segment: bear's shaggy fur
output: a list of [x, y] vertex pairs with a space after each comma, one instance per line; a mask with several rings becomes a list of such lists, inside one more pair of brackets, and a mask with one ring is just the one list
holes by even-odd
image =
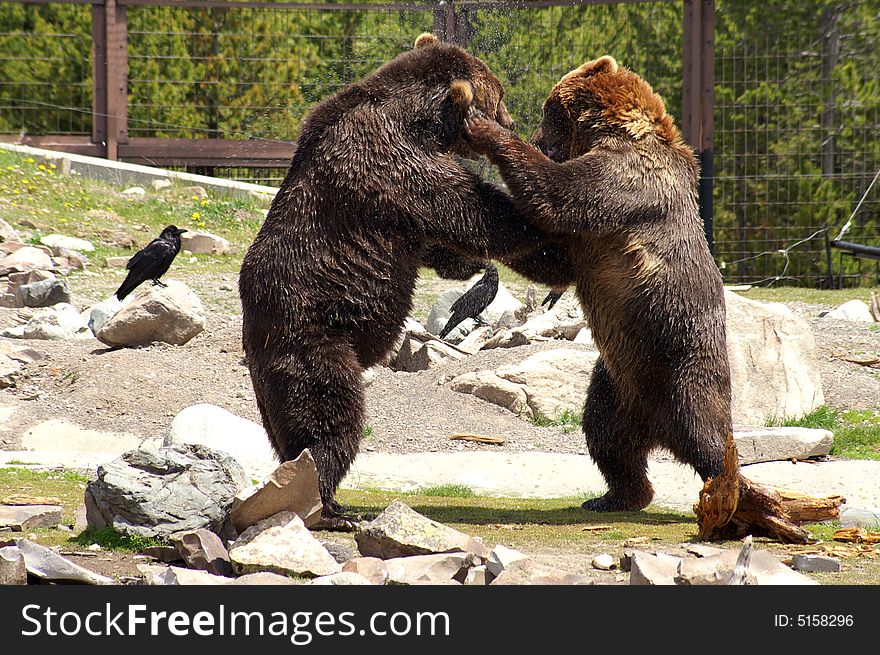
[[587, 393], [583, 421], [588, 449], [608, 484], [608, 493], [583, 505], [593, 511], [638, 510], [648, 505], [654, 494], [647, 475], [647, 454], [661, 446], [695, 469], [704, 480], [723, 472], [726, 436], [731, 432], [731, 393], [722, 280], [706, 243], [697, 205], [698, 165], [691, 149], [684, 144], [660, 97], [637, 75], [618, 65], [610, 56], [587, 63], [560, 79], [546, 100], [542, 122], [533, 139], [540, 151], [485, 117], [471, 116], [465, 132], [474, 151], [485, 153], [498, 168], [525, 217], [539, 228], [567, 238], [577, 291], [600, 353]]
[[263, 424], [280, 459], [287, 461], [309, 448], [318, 468], [326, 527], [350, 528], [333, 499], [336, 489], [358, 451], [364, 419], [363, 370], [381, 361], [395, 342], [410, 308], [420, 265], [433, 266], [444, 276], [467, 278], [488, 258], [515, 261], [522, 256], [528, 269], [534, 257], [552, 264], [566, 257], [520, 217], [509, 195], [469, 170], [455, 155], [469, 153], [462, 135], [466, 112], [479, 111], [507, 126], [513, 125], [502, 101], [503, 87], [483, 62], [460, 49], [423, 34], [413, 50], [396, 57], [359, 83], [352, 84], [316, 106], [305, 120], [289, 170], [259, 232], [243, 260], [239, 282], [243, 313], [243, 346]]

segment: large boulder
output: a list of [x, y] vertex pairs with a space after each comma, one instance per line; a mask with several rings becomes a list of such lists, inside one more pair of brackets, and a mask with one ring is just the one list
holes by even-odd
[[142, 346], [157, 342], [163, 342], [175, 345], [182, 345], [203, 331], [206, 323], [204, 308], [199, 298], [186, 284], [173, 280], [168, 280], [165, 287], [154, 285], [123, 307], [105, 322], [96, 336], [98, 340], [110, 346]]
[[[782, 304], [756, 302], [727, 291], [727, 339], [732, 381], [732, 411], [734, 423], [741, 425], [765, 425], [769, 419], [804, 415], [824, 403], [815, 342], [810, 326]], [[566, 348], [537, 353], [516, 364], [504, 366], [492, 371], [479, 371], [462, 374], [451, 381], [451, 388], [493, 402], [527, 418], [539, 415], [554, 419], [566, 411], [578, 413], [582, 411], [587, 388], [598, 354], [594, 351]], [[571, 316], [570, 328], [577, 327], [576, 316]], [[528, 323], [512, 333], [521, 333]], [[553, 321], [547, 320], [548, 331]]]
[[36, 269], [51, 269], [54, 265], [51, 258], [51, 254], [44, 248], [29, 246], [24, 246], [17, 249], [4, 257], [0, 258], [0, 276], [16, 271], [25, 272]]
[[181, 235], [181, 248], [195, 254], [226, 254], [230, 249], [230, 245], [229, 241], [222, 237], [207, 232], [199, 231], [188, 231]]
[[49, 307], [38, 309], [25, 325], [8, 328], [0, 332], [0, 336], [29, 339], [48, 340], [91, 339], [93, 335], [75, 307], [67, 303], [59, 303]]
[[95, 249], [93, 244], [86, 240], [59, 234], [51, 234], [40, 237], [40, 243], [51, 248], [58, 248], [80, 252], [94, 252]]
[[210, 448], [228, 453], [238, 461], [251, 478], [261, 478], [271, 473], [279, 464], [263, 426], [236, 415], [218, 406], [206, 403], [201, 403], [184, 408], [172, 420], [169, 433], [164, 440], [163, 446], [179, 444], [200, 444]]
[[598, 356], [596, 351], [565, 348], [535, 353], [519, 363], [503, 366], [495, 370], [463, 374], [453, 379], [450, 384], [453, 390], [473, 394], [485, 400], [501, 405], [526, 418], [541, 417], [556, 418], [567, 411], [580, 414], [583, 409], [587, 386]]
[[767, 303], [751, 300], [726, 290], [725, 297], [727, 308], [727, 345], [731, 371], [733, 403], [732, 410], [734, 422], [745, 425], [765, 425], [768, 419], [803, 416], [824, 403], [824, 399], [817, 350], [813, 333], [808, 323], [781, 303]]
[[109, 526], [124, 534], [165, 538], [178, 533], [204, 527], [215, 532], [221, 529], [236, 494], [249, 484], [246, 473], [230, 455], [198, 445], [176, 445], [153, 450], [133, 450], [97, 468], [97, 479], [88, 483], [85, 494], [86, 516], [89, 527], [101, 528]]

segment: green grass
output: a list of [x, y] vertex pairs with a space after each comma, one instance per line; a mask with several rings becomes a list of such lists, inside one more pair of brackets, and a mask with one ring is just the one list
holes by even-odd
[[79, 534], [71, 539], [71, 543], [85, 547], [95, 543], [99, 544], [104, 549], [121, 552], [141, 553], [146, 548], [168, 544], [164, 540], [139, 536], [130, 536], [122, 534], [110, 527], [98, 529], [89, 526]]
[[372, 425], [366, 424], [363, 429], [362, 436], [363, 439], [368, 439], [374, 435], [374, 429]]
[[412, 493], [412, 495], [430, 497], [457, 498], [473, 498], [478, 495], [470, 488], [464, 485], [454, 484], [447, 484], [445, 485], [435, 485], [422, 488], [417, 491]]
[[569, 410], [565, 410], [555, 418], [550, 418], [538, 413], [531, 420], [532, 424], [538, 427], [561, 427], [564, 433], [575, 431], [580, 429], [582, 425], [582, 415], [577, 412]]
[[205, 230], [226, 238], [230, 242], [231, 252], [227, 255], [194, 255], [195, 262], [188, 256], [178, 257], [174, 264], [175, 269], [198, 274], [208, 266], [212, 272], [237, 272], [243, 255], [263, 220], [262, 210], [268, 207], [266, 200], [237, 196], [210, 189], [206, 198], [195, 196], [185, 188], [190, 184], [173, 179], [172, 187], [156, 192], [145, 184], [146, 194], [142, 196], [123, 195], [121, 191], [136, 184], [115, 185], [79, 177], [61, 175], [58, 170], [31, 157], [10, 151], [0, 150], [0, 205], [4, 219], [20, 232], [26, 241], [37, 243], [42, 235], [58, 233], [89, 239], [95, 247], [95, 252], [87, 254], [92, 266], [102, 266], [106, 257], [134, 254], [132, 250], [100, 244], [101, 233], [124, 233], [133, 238], [138, 249], [154, 238], [167, 224], [174, 224], [191, 230]]
[[834, 439], [830, 454], [834, 456], [849, 459], [865, 459], [880, 460], [880, 409], [838, 411], [826, 406], [822, 406], [803, 417], [776, 419], [767, 422], [768, 426], [779, 425], [827, 429], [834, 433]]
[[869, 302], [871, 297], [871, 292], [879, 289], [866, 287], [836, 290], [819, 289], [804, 287], [780, 286], [778, 287], [760, 288], [756, 287], [746, 291], [736, 292], [744, 297], [765, 302], [793, 302], [797, 301], [809, 304], [824, 305], [834, 307], [850, 300], [857, 299]]

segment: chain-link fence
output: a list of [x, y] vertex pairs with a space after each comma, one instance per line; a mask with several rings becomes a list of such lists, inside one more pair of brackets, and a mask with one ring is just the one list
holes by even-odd
[[608, 53], [646, 79], [660, 93], [704, 165], [701, 202], [717, 260], [728, 283], [831, 285], [878, 284], [877, 260], [856, 258], [828, 244], [863, 200], [843, 240], [880, 247], [880, 184], [864, 195], [880, 166], [880, 55], [880, 5], [875, 1], [781, 0], [574, 0], [316, 3], [209, 0], [0, 0], [0, 134], [2, 139], [273, 184], [282, 178], [303, 118], [314, 104], [410, 47], [418, 33], [432, 31], [483, 58], [505, 83], [505, 100], [523, 136], [529, 136], [539, 120], [542, 101], [558, 78], [584, 61]]

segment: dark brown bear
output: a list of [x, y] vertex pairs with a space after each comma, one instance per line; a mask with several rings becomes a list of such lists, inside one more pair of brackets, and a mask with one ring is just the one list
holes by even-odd
[[[363, 370], [381, 361], [393, 345], [412, 306], [413, 291], [421, 264], [431, 265], [445, 275], [468, 277], [489, 257], [516, 264], [515, 257], [524, 256], [524, 270], [565, 259], [544, 242], [546, 236], [520, 218], [510, 197], [466, 168], [454, 154], [468, 152], [462, 134], [467, 111], [479, 111], [510, 127], [512, 123], [502, 101], [503, 87], [484, 63], [457, 47], [440, 43], [430, 35], [421, 35], [414, 50], [398, 56], [359, 83], [352, 84], [315, 107], [304, 122], [292, 162], [265, 221], [243, 261], [239, 281], [243, 315], [243, 346], [264, 427], [278, 456], [286, 462], [308, 447], [317, 464], [325, 527], [350, 529], [333, 496], [358, 451], [364, 420]], [[569, 264], [565, 263], [557, 268], [564, 279]]]
[[554, 88], [545, 103], [542, 122], [533, 139], [540, 151], [485, 117], [472, 116], [466, 130], [472, 148], [487, 155], [498, 168], [525, 217], [541, 229], [567, 238], [577, 291], [600, 353], [587, 393], [583, 421], [588, 449], [609, 485], [605, 496], [585, 502], [584, 507], [596, 511], [638, 510], [650, 504], [654, 492], [647, 476], [647, 454], [655, 448], [664, 447], [706, 479], [723, 472], [726, 437], [731, 430], [731, 390], [725, 331], [725, 307], [721, 277], [706, 244], [697, 204], [698, 165], [691, 149], [685, 145], [659, 97], [648, 84], [607, 56], [567, 73]]

